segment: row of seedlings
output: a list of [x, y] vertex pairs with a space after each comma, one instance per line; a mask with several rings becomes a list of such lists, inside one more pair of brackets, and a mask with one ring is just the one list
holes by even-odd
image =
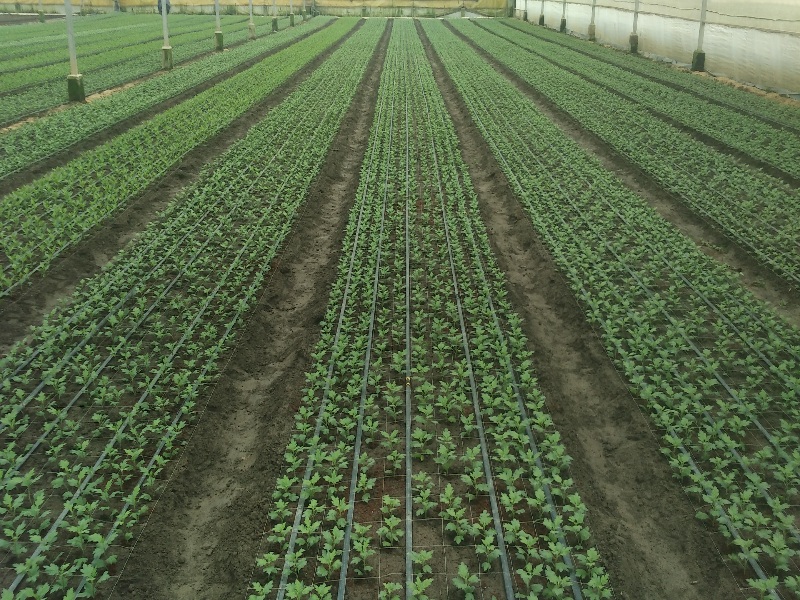
[[789, 282], [800, 283], [800, 232], [795, 225], [800, 219], [800, 190], [781, 180], [740, 163], [732, 157], [708, 146], [675, 127], [653, 116], [648, 110], [537, 56], [471, 23], [454, 22], [455, 28], [563, 110], [656, 180], [666, 189], [699, 214], [711, 220], [728, 236]]
[[662, 432], [663, 451], [699, 507], [698, 518], [713, 520], [727, 540], [724, 551], [747, 570], [749, 586], [775, 597], [798, 591], [798, 490], [800, 467], [800, 382], [796, 367], [800, 351], [800, 331], [784, 323], [742, 288], [728, 271], [708, 258], [543, 116], [521, 93], [444, 26], [425, 26], [441, 59], [534, 224], [584, 306], [588, 319], [598, 330], [612, 359], [650, 410], [654, 422]]
[[504, 281], [493, 260], [455, 133], [412, 21], [398, 20], [394, 24], [381, 81], [378, 105], [358, 194], [348, 225], [344, 251], [305, 396], [286, 455], [287, 468], [274, 493], [265, 553], [261, 556], [251, 598], [345, 598], [362, 594], [382, 598], [523, 598], [548, 597], [605, 598], [611, 594], [597, 551], [590, 545], [585, 509], [568, 475], [569, 461], [534, 379], [520, 323], [505, 299]]
[[270, 56], [255, 65], [159, 114], [31, 183], [4, 196], [0, 205], [0, 266], [0, 297], [10, 294], [37, 273], [45, 272], [53, 260], [82, 239], [92, 227], [96, 226], [164, 175], [190, 151], [220, 132], [304, 67], [352, 31], [358, 20], [345, 18]]
[[557, 45], [544, 43], [536, 38], [494, 21], [478, 25], [512, 43], [524, 51], [535, 55], [562, 69], [600, 86], [615, 96], [641, 107], [660, 119], [706, 136], [728, 147], [745, 154], [762, 164], [772, 166], [777, 177], [783, 176], [790, 180], [800, 177], [800, 132], [786, 129], [777, 124], [767, 123], [756, 117], [750, 117], [732, 108], [717, 105], [687, 92], [683, 92], [606, 62]]
[[213, 53], [194, 62], [190, 68], [170, 70], [123, 90], [88, 103], [76, 103], [65, 109], [25, 123], [0, 135], [0, 180], [30, 167], [37, 162], [50, 157], [91, 136], [187, 91], [205, 82], [234, 70], [245, 63], [309, 33], [331, 22], [332, 18], [319, 17], [303, 28], [281, 28], [280, 34], [258, 38], [253, 43], [240, 45], [222, 53]]
[[127, 551], [139, 519], [146, 510], [160, 473], [179, 446], [179, 435], [193, 414], [203, 388], [215, 378], [220, 359], [259, 294], [274, 259], [289, 231], [358, 87], [385, 23], [372, 21], [355, 32], [310, 78], [207, 170], [197, 183], [180, 195], [156, 221], [100, 275], [80, 287], [69, 303], [55, 310], [2, 360], [2, 415], [0, 425], [1, 528], [10, 533], [0, 544], [0, 585], [15, 594], [94, 594], [97, 584], [109, 578], [116, 556]]
[[618, 51], [601, 45], [592, 44], [571, 36], [564, 36], [545, 28], [534, 27], [514, 19], [501, 20], [501, 22], [551, 43], [556, 43], [666, 85], [680, 91], [688, 92], [717, 105], [735, 109], [746, 115], [759, 119], [764, 122], [800, 132], [800, 114], [794, 106], [776, 102], [772, 99], [727, 85], [722, 84], [709, 77], [699, 77], [695, 74], [653, 61], [644, 59], [640, 56]]
[[[90, 94], [113, 88], [159, 72], [162, 68], [162, 62], [158, 51], [159, 45], [152, 45], [147, 52], [134, 50], [135, 57], [129, 59], [131, 47], [113, 52], [115, 61], [109, 62], [80, 59], [80, 49], [78, 55], [80, 68], [88, 74], [84, 84], [86, 92]], [[62, 69], [60, 77], [50, 68], [52, 79], [44, 81], [31, 81], [25, 78], [25, 71], [20, 73], [19, 84], [25, 83], [21, 88], [5, 90], [0, 96], [0, 125], [6, 125], [41, 111], [55, 107], [67, 101]], [[174, 49], [175, 64], [179, 64], [213, 51], [212, 27], [208, 24], [204, 29], [171, 38]], [[247, 17], [234, 17], [235, 21], [226, 26], [226, 43], [230, 45], [245, 41], [249, 35]], [[89, 73], [88, 68], [95, 62], [100, 63]], [[18, 78], [8, 77], [13, 80]]]

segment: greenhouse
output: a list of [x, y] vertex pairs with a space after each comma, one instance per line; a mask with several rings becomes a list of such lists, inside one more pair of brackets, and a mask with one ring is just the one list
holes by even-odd
[[0, 6], [0, 600], [96, 598], [158, 600], [550, 600], [800, 600], [800, 2], [786, 0], [30, 0]]

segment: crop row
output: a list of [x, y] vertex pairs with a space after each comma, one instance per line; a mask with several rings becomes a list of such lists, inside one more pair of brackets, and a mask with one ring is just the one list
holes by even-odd
[[722, 551], [749, 572], [748, 584], [773, 598], [800, 590], [800, 539], [797, 522], [800, 497], [800, 379], [797, 366], [800, 359], [800, 332], [782, 321], [738, 284], [735, 277], [700, 251], [542, 115], [528, 99], [442, 24], [424, 25], [435, 48], [534, 225], [581, 302], [589, 321], [596, 327], [612, 360], [646, 407], [662, 436], [662, 450], [698, 507], [698, 518], [711, 520], [726, 539]]
[[[66, 25], [64, 20], [49, 20], [44, 23], [28, 23], [20, 24], [8, 28], [0, 42], [0, 49], [12, 56], [16, 55], [20, 48], [33, 47], [44, 49], [57, 46], [66, 47]], [[127, 30], [140, 26], [134, 22], [122, 21], [120, 13], [107, 13], [74, 20], [74, 31], [76, 39], [91, 39], [98, 35], [104, 35], [110, 32]], [[31, 53], [29, 48], [25, 53]]]
[[[121, 50], [117, 61], [100, 68], [90, 73], [85, 73], [84, 85], [87, 95], [115, 87], [158, 72], [163, 67], [160, 50], [161, 44], [153, 44], [150, 51], [129, 60], [123, 60], [130, 50]], [[0, 125], [5, 125], [21, 118], [67, 102], [66, 84], [63, 78], [27, 87], [18, 92], [13, 92], [0, 96]], [[174, 62], [178, 64], [209, 52], [213, 51], [213, 28], [209, 27], [206, 31], [195, 34], [184, 44], [174, 46]], [[237, 17], [231, 25], [222, 25], [225, 32], [225, 43], [229, 46], [246, 40], [248, 33], [248, 22]], [[83, 70], [83, 64], [79, 62], [79, 68]], [[64, 71], [63, 75], [64, 79], [68, 71]]]
[[92, 595], [132, 538], [137, 521], [146, 511], [159, 474], [180, 445], [179, 438], [204, 387], [215, 379], [220, 357], [231, 345], [244, 316], [258, 296], [271, 264], [290, 230], [356, 90], [386, 22], [373, 21], [363, 26], [292, 94], [201, 175], [200, 181], [181, 194], [139, 239], [117, 256], [109, 269], [81, 286], [69, 303], [53, 312], [3, 359], [0, 433], [2, 437], [0, 526], [5, 533], [0, 545], [0, 585], [14, 598]]
[[255, 65], [201, 93], [159, 114], [28, 185], [5, 196], [0, 204], [0, 224], [3, 273], [0, 277], [0, 297], [9, 293], [37, 272], [44, 272], [54, 258], [75, 244], [92, 228], [160, 178], [187, 153], [219, 132], [345, 35], [357, 22], [352, 19], [344, 19], [268, 57]]
[[246, 62], [283, 44], [288, 43], [330, 22], [329, 18], [321, 17], [302, 27], [281, 29], [280, 34], [261, 37], [251, 43], [239, 45], [226, 52], [211, 54], [192, 63], [190, 67], [173, 69], [129, 88], [90, 103], [80, 103], [63, 110], [22, 125], [0, 136], [0, 180], [11, 174], [28, 167], [92, 135], [233, 69]]
[[795, 225], [800, 219], [800, 192], [770, 176], [740, 164], [731, 157], [705, 145], [670, 125], [652, 116], [649, 111], [557, 66], [471, 23], [455, 20], [453, 26], [577, 121], [651, 176], [695, 211], [716, 223], [721, 230], [790, 282], [800, 282], [800, 231]]
[[[163, 41], [161, 20], [150, 17], [148, 28], [144, 29], [138, 27], [111, 33], [98, 39], [76, 44], [77, 57], [83, 73], [91, 73], [106, 66], [131, 59], [146, 53], [156, 52], [160, 46], [149, 43]], [[0, 85], [0, 93], [7, 93], [23, 87], [62, 79], [69, 70], [69, 57], [65, 43], [60, 48], [50, 51], [27, 53], [15, 59], [4, 61], [0, 72], [3, 76]], [[186, 18], [170, 24], [170, 38], [175, 40], [177, 46], [197, 39], [197, 34], [207, 34], [213, 26], [213, 21], [206, 17], [192, 21]]]
[[607, 598], [611, 593], [597, 551], [591, 546], [585, 508], [569, 477], [569, 461], [534, 378], [520, 321], [507, 302], [503, 276], [496, 266], [454, 129], [412, 20], [395, 20], [381, 79], [375, 116], [355, 201], [347, 226], [343, 251], [304, 396], [285, 455], [286, 466], [273, 494], [266, 548], [258, 560], [251, 598], [344, 598], [361, 594], [375, 598], [526, 598], [548, 597]]
[[493, 21], [480, 25], [489, 31], [550, 62], [563, 69], [601, 86], [622, 98], [647, 108], [657, 117], [676, 122], [703, 134], [795, 177], [800, 177], [800, 137], [796, 131], [786, 130], [779, 126], [766, 123], [759, 119], [749, 117], [736, 110], [711, 103], [690, 93], [677, 91], [669, 87], [605, 62], [557, 45], [545, 43], [540, 39]]
[[634, 55], [586, 42], [571, 36], [565, 36], [547, 29], [529, 25], [514, 19], [507, 19], [504, 23], [546, 41], [565, 46], [601, 60], [668, 85], [676, 89], [687, 91], [697, 96], [737, 110], [770, 123], [789, 127], [800, 132], [800, 115], [794, 107], [783, 105], [749, 92], [739, 90], [733, 87], [720, 84], [712, 78], [702, 77], [683, 71]]

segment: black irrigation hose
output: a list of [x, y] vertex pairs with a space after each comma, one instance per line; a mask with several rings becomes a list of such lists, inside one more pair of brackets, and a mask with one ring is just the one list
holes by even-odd
[[[345, 600], [347, 575], [349, 566], [350, 544], [354, 519], [355, 502], [358, 479], [364, 416], [364, 407], [367, 395], [369, 382], [369, 372], [371, 364], [372, 344], [374, 333], [380, 277], [380, 270], [382, 258], [382, 245], [388, 200], [388, 180], [390, 169], [389, 161], [392, 157], [391, 146], [394, 119], [390, 117], [390, 127], [386, 174], [384, 185], [383, 205], [377, 241], [377, 252], [375, 268], [373, 278], [373, 291], [370, 311], [369, 324], [362, 376], [362, 385], [355, 443], [348, 504], [347, 519], [344, 535], [342, 561], [340, 572], [337, 595], [338, 600]], [[394, 116], [394, 98], [389, 113]]]
[[[349, 298], [359, 239], [362, 232], [362, 225], [365, 209], [367, 205], [367, 188], [365, 185], [361, 200], [344, 292], [333, 342], [332, 347], [336, 348], [342, 332], [345, 312]], [[318, 414], [313, 438], [318, 440], [328, 402], [330, 391], [330, 381], [336, 363], [332, 359], [329, 363], [328, 374], [322, 396], [322, 400]], [[299, 499], [288, 548], [287, 554], [292, 554], [306, 498], [301, 494]], [[278, 600], [282, 600], [285, 593], [288, 576], [288, 565], [284, 564], [278, 591]], [[310, 451], [301, 487], [310, 480], [314, 464], [314, 455]], [[379, 144], [380, 138], [376, 135], [371, 152], [371, 158], [375, 156], [376, 149]], [[379, 106], [379, 115], [382, 114], [383, 108], [382, 102]], [[376, 163], [370, 159], [369, 164], [371, 166]]]
[[[172, 253], [205, 219], [212, 209], [224, 201], [225, 194], [217, 193], [214, 201], [182, 237], [159, 261], [144, 278], [140, 278], [128, 292], [93, 329], [87, 336], [67, 353], [51, 371], [26, 398], [12, 409], [11, 413], [15, 415], [20, 413], [54, 377], [57, 369], [67, 364], [91, 339], [116, 312], [122, 306], [142, 287], [153, 273], [157, 271]], [[219, 222], [216, 227], [206, 238], [202, 245], [189, 259], [188, 263], [170, 282], [125, 336], [126, 341], [131, 336], [183, 275], [212, 240], [214, 235], [222, 226], [224, 222]], [[269, 170], [276, 158], [290, 141], [287, 137], [281, 146], [266, 165], [260, 170], [246, 189], [247, 193], [254, 188], [259, 178]], [[69, 409], [91, 383], [97, 379], [114, 356], [113, 350], [101, 367], [83, 387], [63, 411]], [[242, 184], [238, 179], [233, 179], [225, 191], [231, 191]], [[38, 350], [22, 364], [29, 365], [42, 350]], [[246, 201], [244, 193], [235, 207], [231, 207], [231, 212]], [[311, 118], [312, 111], [306, 111], [300, 123]], [[168, 227], [163, 229], [162, 238], [166, 236], [172, 229]], [[38, 440], [37, 445], [46, 437], [50, 429]], [[8, 427], [0, 425], [0, 434]], [[18, 374], [22, 367], [18, 367], [14, 374]], [[126, 270], [131, 263], [130, 262], [125, 265]], [[320, 97], [319, 104], [323, 103]], [[78, 313], [78, 317], [84, 313]]]
[[[487, 442], [480, 409], [480, 402], [474, 375], [469, 346], [469, 338], [467, 334], [454, 258], [450, 238], [445, 201], [445, 195], [441, 177], [441, 171], [433, 135], [431, 135], [431, 150], [434, 161], [434, 167], [437, 175], [438, 193], [441, 204], [445, 236], [455, 299], [461, 332], [462, 342], [470, 385], [477, 430], [479, 435], [484, 473], [487, 483], [489, 498], [500, 558], [506, 600], [514, 600], [515, 596], [513, 582], [513, 577], [506, 548], [504, 535], [500, 518], [498, 504], [491, 467]], [[428, 99], [423, 85], [421, 90], [425, 105], [428, 124], [431, 120]], [[421, 82], [422, 78], [417, 61], [417, 72]]]
[[410, 237], [409, 214], [410, 192], [410, 140], [409, 109], [409, 87], [406, 83], [405, 90], [406, 149], [405, 222], [405, 298], [406, 321], [405, 325], [406, 347], [405, 400], [405, 544], [405, 594], [406, 600], [413, 600], [413, 506], [412, 483], [413, 470], [412, 457], [412, 350], [411, 325], [411, 286], [410, 263]]
[[[488, 133], [487, 129], [483, 126], [483, 131], [487, 133], [484, 136], [488, 144], [492, 147], [494, 154], [504, 166], [504, 170], [511, 183], [513, 183], [519, 195], [524, 198], [526, 194], [515, 172], [510, 167], [504, 155], [493, 139]], [[716, 507], [720, 512], [723, 525], [728, 529], [734, 539], [738, 540], [742, 539], [737, 529], [733, 525], [724, 508], [721, 505]], [[687, 459], [700, 480], [705, 482], [702, 472], [697, 467], [688, 451], [681, 445], [680, 447], [681, 451]], [[748, 562], [762, 581], [768, 579], [760, 565], [753, 558], [748, 557]], [[470, 112], [474, 118], [477, 118], [479, 124], [481, 123], [471, 101], [467, 96], [462, 94], [465, 101], [471, 109]], [[779, 596], [774, 592], [770, 592], [771, 596], [774, 600], [780, 600]], [[586, 289], [580, 284], [581, 290], [587, 298], [589, 295]], [[670, 428], [670, 433], [677, 439], [681, 438], [675, 434], [674, 430]]]
[[680, 84], [636, 68], [631, 66], [625, 66], [606, 59], [585, 50], [580, 49], [537, 35], [534, 31], [528, 32], [513, 25], [504, 20], [498, 21], [505, 26], [528, 35], [544, 42], [553, 44], [573, 51], [608, 65], [616, 67], [643, 78], [660, 84], [680, 92], [690, 94], [702, 100], [759, 120], [769, 125], [795, 132], [800, 134], [800, 129], [777, 120], [765, 115], [745, 109], [735, 103], [731, 103], [708, 96], [698, 91]]

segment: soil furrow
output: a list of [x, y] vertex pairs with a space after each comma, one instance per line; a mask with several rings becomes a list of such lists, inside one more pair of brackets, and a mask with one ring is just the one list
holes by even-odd
[[0, 312], [4, 325], [0, 332], [0, 353], [5, 354], [11, 345], [22, 338], [30, 327], [41, 322], [44, 315], [60, 302], [69, 301], [69, 296], [81, 280], [96, 274], [164, 209], [182, 188], [194, 182], [204, 166], [212, 161], [245, 135], [251, 126], [263, 118], [271, 109], [279, 104], [290, 94], [353, 33], [353, 29], [314, 60], [301, 69], [254, 107], [249, 110], [221, 132], [187, 154], [182, 161], [172, 168], [167, 175], [147, 188], [141, 195], [127, 203], [125, 207], [100, 224], [68, 253], [56, 259], [44, 274], [33, 279], [32, 283], [0, 302]]
[[713, 148], [719, 152], [730, 156], [744, 165], [764, 172], [793, 188], [800, 188], [800, 179], [778, 167], [732, 146], [674, 118], [667, 114], [647, 105], [621, 90], [607, 84], [599, 82], [575, 69], [565, 66], [546, 56], [533, 52], [517, 42], [488, 29], [481, 24], [476, 22], [483, 30], [499, 37], [523, 51], [536, 55], [554, 66], [602, 89], [619, 98], [643, 109], [653, 117], [666, 123], [705, 145]]
[[584, 149], [594, 155], [605, 169], [611, 171], [628, 187], [635, 192], [665, 219], [696, 244], [700, 250], [737, 273], [741, 284], [792, 325], [800, 327], [800, 290], [794, 288], [783, 278], [761, 263], [737, 243], [729, 238], [713, 223], [695, 212], [669, 191], [664, 190], [656, 180], [618, 152], [595, 134], [585, 129], [580, 123], [509, 69], [494, 59], [491, 55], [454, 29], [449, 29], [467, 43], [510, 81], [535, 104], [537, 108]]
[[694, 516], [695, 510], [660, 453], [659, 442], [586, 319], [567, 284], [533, 228], [490, 149], [470, 117], [468, 109], [424, 36], [428, 55], [455, 126], [500, 268], [505, 272], [513, 306], [521, 317], [533, 352], [535, 368], [550, 411], [573, 460], [571, 471], [578, 490], [589, 509], [590, 528], [611, 576], [612, 586], [618, 598], [655, 600], [728, 599], [742, 597], [711, 536]]
[[288, 441], [305, 384], [304, 374], [313, 362], [309, 354], [319, 337], [319, 326], [327, 306], [329, 290], [335, 279], [345, 226], [357, 187], [372, 121], [390, 28], [386, 29], [320, 173], [310, 191], [303, 215], [299, 218], [282, 254], [273, 266], [261, 300], [254, 309], [236, 347], [223, 370], [219, 383], [205, 401], [205, 408], [179, 461], [111, 596], [115, 598], [143, 598], [149, 600], [224, 599], [245, 597], [262, 539], [274, 483], [282, 468], [284, 447]]
[[[318, 29], [309, 31], [297, 38], [290, 40], [243, 63], [235, 68], [220, 74], [148, 109], [94, 133], [55, 154], [6, 177], [0, 181], [0, 197], [18, 188], [31, 182], [52, 170], [67, 163], [83, 152], [90, 150], [127, 131], [158, 114], [184, 101], [243, 71], [270, 56], [286, 48], [331, 25], [334, 20]], [[119, 89], [126, 89], [159, 74], [155, 74], [124, 85]], [[196, 59], [200, 60], [208, 55], [204, 55]], [[97, 96], [107, 94], [100, 91]]]
[[[768, 117], [710, 97], [691, 88], [642, 72], [630, 67], [623, 66], [612, 61], [604, 59], [593, 53], [579, 49], [567, 44], [562, 44], [554, 40], [543, 38], [530, 34], [533, 37], [546, 43], [550, 43], [575, 52], [621, 69], [627, 72], [678, 91], [692, 95], [711, 104], [735, 111], [744, 116], [757, 119], [769, 125], [800, 134], [800, 129], [791, 126]], [[765, 95], [766, 93], [757, 88], [745, 89], [746, 93]], [[512, 30], [521, 31], [501, 19], [499, 22]], [[789, 103], [796, 102], [783, 96], [778, 96], [780, 100]], [[678, 67], [671, 67], [669, 63], [665, 63], [664, 68], [669, 69]], [[640, 60], [653, 61], [643, 56], [639, 55]], [[614, 49], [609, 51], [623, 52], [620, 50]], [[739, 84], [743, 87], [747, 88], [746, 84]], [[706, 73], [706, 76], [713, 77], [713, 75]], [[725, 85], [723, 82], [718, 84]], [[698, 74], [696, 76], [704, 76]]]

